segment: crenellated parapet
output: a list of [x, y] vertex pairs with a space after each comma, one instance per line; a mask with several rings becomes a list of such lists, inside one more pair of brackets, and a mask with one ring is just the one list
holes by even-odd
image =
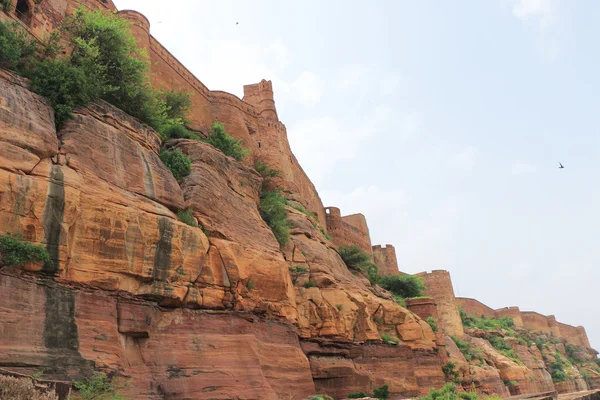
[[247, 85], [244, 86], [244, 101], [254, 106], [263, 117], [270, 120], [278, 120], [277, 112], [275, 106], [272, 84], [272, 81], [263, 80], [257, 84]]
[[366, 254], [373, 255], [369, 232], [366, 220], [363, 214], [355, 214], [347, 216], [342, 216], [339, 208], [335, 207], [327, 207], [325, 210], [327, 231], [332, 238], [333, 243], [337, 246], [359, 246]]
[[590, 344], [585, 329], [581, 326], [576, 327], [562, 323], [557, 321], [554, 315], [547, 316], [536, 312], [526, 311], [522, 311], [517, 307], [506, 307], [495, 310], [474, 299], [466, 298], [456, 298], [457, 305], [468, 314], [474, 315], [479, 317], [494, 318], [508, 317], [513, 319], [516, 328], [523, 328], [553, 336], [563, 339], [569, 344], [590, 348]]
[[434, 270], [428, 273], [424, 272], [416, 275], [423, 278], [426, 286], [426, 294], [434, 300], [437, 304], [439, 317], [445, 333], [451, 336], [460, 337], [464, 335], [464, 330], [459, 312], [459, 308], [457, 304], [449, 271], [441, 270]]
[[386, 244], [383, 248], [381, 245], [372, 246], [373, 255], [374, 263], [378, 266], [380, 275], [399, 275], [401, 274], [398, 268], [396, 253], [394, 246], [390, 244]]

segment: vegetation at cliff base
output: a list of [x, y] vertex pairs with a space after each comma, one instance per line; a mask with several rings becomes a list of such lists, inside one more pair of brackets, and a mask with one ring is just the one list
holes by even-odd
[[353, 393], [349, 393], [347, 397], [349, 399], [358, 399], [368, 397], [366, 393], [364, 392], [351, 392]]
[[119, 382], [115, 379], [107, 377], [107, 375], [103, 373], [98, 373], [84, 380], [73, 382], [73, 386], [77, 391], [74, 396], [75, 399], [80, 400], [130, 400], [118, 392], [126, 386], [126, 382]]
[[[458, 399], [467, 400], [478, 400], [478, 395], [474, 392], [458, 392], [455, 385], [451, 383], [447, 383], [443, 388], [439, 389], [431, 389], [429, 393], [425, 396], [421, 397], [420, 400], [460, 400]], [[495, 400], [500, 398], [486, 397], [486, 400]]]
[[191, 160], [184, 154], [180, 150], [176, 149], [169, 150], [164, 148], [160, 150], [160, 159], [171, 172], [177, 181], [181, 181], [185, 177], [189, 175], [191, 171]]
[[225, 132], [225, 126], [221, 123], [213, 123], [211, 127], [211, 131], [208, 137], [204, 141], [209, 144], [222, 151], [226, 155], [232, 157], [237, 161], [242, 161], [249, 152], [242, 145], [241, 141], [233, 138]]
[[31, 243], [24, 241], [21, 235], [8, 233], [5, 235], [0, 235], [0, 266], [13, 266], [20, 267], [29, 262], [40, 262], [46, 264], [51, 262], [50, 257], [46, 249], [39, 245], [35, 245]]
[[401, 340], [397, 338], [388, 334], [381, 334], [381, 338], [384, 343], [389, 344], [398, 344], [400, 341]]
[[374, 397], [378, 399], [387, 399], [389, 396], [389, 388], [387, 384], [384, 385], [378, 388], [375, 388], [373, 392], [373, 397]]

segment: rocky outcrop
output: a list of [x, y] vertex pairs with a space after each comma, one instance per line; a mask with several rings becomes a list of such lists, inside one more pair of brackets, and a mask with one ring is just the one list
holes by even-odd
[[[158, 157], [160, 142], [156, 133], [105, 102], [98, 102], [76, 111], [74, 117], [56, 133], [50, 106], [28, 89], [26, 81], [4, 72], [0, 84], [9, 90], [0, 91], [0, 143], [14, 147], [17, 152], [5, 152], [0, 172], [0, 222], [6, 231], [23, 233], [23, 239], [46, 246], [53, 262], [46, 265], [30, 264], [21, 269], [5, 266], [0, 269], [0, 323], [4, 339], [0, 345], [0, 366], [31, 374], [41, 372], [50, 379], [76, 379], [100, 370], [119, 376], [129, 383], [126, 391], [138, 398], [158, 399], [211, 398], [270, 399], [302, 397], [328, 388], [330, 382], [352, 381], [354, 386], [368, 391], [389, 381], [391, 391], [397, 395], [419, 392], [422, 383], [440, 386], [443, 380], [433, 332], [423, 320], [400, 306], [384, 291], [349, 271], [315, 219], [289, 207], [292, 238], [282, 250], [257, 210], [262, 179], [253, 169], [230, 158], [205, 143], [180, 139], [166, 144], [189, 155], [192, 161], [192, 173], [178, 184]], [[336, 376], [336, 358], [329, 355], [340, 344], [350, 352], [344, 357], [352, 366], [352, 373]], [[175, 212], [188, 206], [201, 227], [188, 226], [178, 221]], [[308, 272], [293, 280], [288, 268], [302, 265]], [[399, 346], [381, 345], [382, 333], [399, 339]], [[305, 204], [288, 186], [284, 192], [292, 204]], [[311, 279], [316, 287], [303, 287]]]

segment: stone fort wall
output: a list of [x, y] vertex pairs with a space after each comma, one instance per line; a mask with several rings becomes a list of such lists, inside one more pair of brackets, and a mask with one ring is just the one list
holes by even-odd
[[380, 275], [399, 275], [401, 274], [398, 268], [396, 253], [394, 246], [390, 244], [386, 244], [384, 248], [380, 245], [376, 245], [372, 247], [374, 263], [379, 267], [379, 271]]
[[325, 209], [326, 217], [327, 231], [332, 238], [332, 242], [337, 246], [358, 246], [366, 253], [373, 256], [369, 230], [364, 215], [360, 214], [356, 214], [348, 216], [342, 216], [339, 208], [335, 207], [328, 207]]
[[517, 328], [525, 328], [534, 331], [546, 333], [563, 339], [570, 344], [590, 348], [590, 343], [583, 326], [576, 327], [558, 322], [553, 315], [547, 316], [534, 312], [523, 312], [517, 307], [507, 307], [495, 310], [474, 299], [468, 298], [457, 298], [456, 301], [459, 307], [463, 309], [466, 313], [489, 318], [498, 318], [506, 316], [512, 318]]

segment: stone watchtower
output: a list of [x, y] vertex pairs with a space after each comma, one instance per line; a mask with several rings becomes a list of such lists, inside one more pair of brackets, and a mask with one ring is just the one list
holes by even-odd
[[264, 80], [256, 84], [246, 85], [244, 87], [244, 94], [243, 101], [255, 106], [261, 116], [267, 119], [277, 121], [278, 117], [275, 105], [272, 86], [272, 82]]

